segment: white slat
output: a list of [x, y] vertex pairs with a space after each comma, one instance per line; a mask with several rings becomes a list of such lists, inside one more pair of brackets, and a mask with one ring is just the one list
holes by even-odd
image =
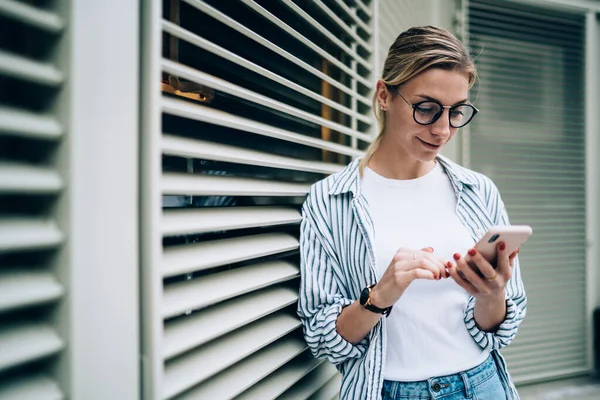
[[352, 3], [359, 7], [363, 13], [365, 13], [368, 17], [372, 17], [373, 14], [372, 13], [371, 9], [367, 6], [360, 0], [352, 0]]
[[[240, 362], [186, 393], [180, 398], [187, 399], [202, 399], [221, 400], [230, 399], [240, 394], [245, 390], [265, 377], [272, 373], [298, 355], [304, 351], [307, 347], [303, 340], [298, 339], [288, 336], [261, 351], [256, 353]], [[235, 381], [235, 385], [231, 384]]]
[[0, 328], [0, 347], [2, 350], [0, 353], [0, 371], [53, 355], [63, 349], [63, 342], [54, 329], [47, 325], [39, 323], [19, 323], [13, 325], [3, 324]]
[[205, 241], [197, 243], [174, 246], [165, 248], [163, 258], [163, 278], [211, 268], [295, 250], [300, 246], [297, 238], [285, 233], [267, 233], [226, 239]]
[[280, 395], [279, 400], [303, 400], [307, 399], [334, 377], [338, 372], [333, 365], [327, 362], [323, 362], [319, 366], [309, 373], [281, 396]]
[[208, 196], [305, 196], [309, 190], [309, 184], [281, 182], [247, 178], [238, 178], [225, 176], [203, 175], [197, 175], [181, 173], [164, 173], [162, 180], [162, 193], [165, 195], [185, 195]]
[[179, 315], [189, 310], [197, 310], [231, 298], [281, 282], [289, 280], [299, 276], [299, 267], [286, 261], [272, 261], [254, 265], [246, 266], [202, 277], [166, 285], [164, 293], [163, 316], [167, 318]]
[[245, 118], [207, 107], [195, 104], [182, 100], [163, 97], [162, 102], [163, 112], [169, 114], [226, 127], [240, 130], [304, 145], [334, 152], [340, 154], [355, 156], [361, 156], [363, 152], [349, 147], [285, 130]]
[[20, 79], [53, 87], [58, 87], [63, 83], [64, 77], [61, 71], [49, 64], [35, 61], [25, 58], [19, 55], [13, 54], [0, 50], [0, 75], [8, 75]]
[[357, 16], [356, 12], [355, 12], [342, 0], [335, 0], [336, 4], [346, 12], [346, 13], [353, 21], [356, 24], [369, 35], [373, 34], [372, 33], [372, 29], [361, 19]]
[[168, 21], [162, 20], [162, 26], [164, 31], [170, 34], [186, 41], [194, 45], [226, 59], [263, 76], [298, 92], [344, 113], [361, 121], [369, 125], [373, 123], [372, 118], [358, 113], [340, 104], [310, 90], [250, 61], [236, 54]]
[[274, 399], [282, 395], [285, 391], [324, 362], [323, 360], [316, 360], [308, 350], [302, 353], [302, 354], [279, 369], [234, 399], [237, 400]]
[[[357, 52], [347, 45], [300, 7], [288, 0], [281, 1], [307, 22], [310, 26], [318, 31], [356, 61], [368, 69], [372, 69], [372, 64], [357, 54]], [[281, 20], [257, 4], [252, 0], [240, 0], [262, 15], [270, 21], [296, 38], [300, 34]], [[355, 72], [331, 56], [319, 47], [314, 47], [316, 45], [301, 35], [299, 40], [316, 51], [321, 55], [326, 54], [330, 56], [325, 59], [331, 61], [331, 58], [336, 61], [335, 65], [344, 67], [344, 72], [347, 69], [353, 73], [352, 75], [356, 80]], [[360, 41], [361, 45], [365, 45], [370, 52], [370, 46], [363, 41], [359, 37], [355, 37]]]
[[329, 175], [340, 171], [344, 166], [317, 161], [296, 159], [272, 154], [264, 152], [206, 141], [168, 135], [163, 135], [162, 142], [163, 154], [167, 155], [191, 158], [211, 160], [282, 169], [308, 172], [321, 173]]
[[5, 193], [34, 194], [54, 194], [60, 191], [63, 186], [62, 179], [56, 171], [45, 167], [41, 167], [17, 163], [0, 162], [0, 194]]
[[[340, 18], [327, 6], [320, 0], [313, 0], [318, 7], [332, 20], [339, 26], [358, 44], [370, 53], [374, 53], [372, 47], [366, 42], [355, 32]], [[286, 2], [290, 2], [290, 0], [283, 0]], [[370, 68], [372, 69], [372, 65]]]
[[9, 134], [40, 139], [56, 139], [60, 137], [64, 134], [64, 129], [55, 117], [50, 115], [46, 116], [42, 114], [23, 111], [15, 108], [10, 107], [0, 106], [0, 135]]
[[353, 130], [350, 128], [335, 122], [281, 102], [231, 83], [215, 76], [206, 73], [172, 61], [167, 59], [162, 59], [162, 68], [164, 72], [180, 77], [199, 84], [207, 86], [215, 90], [222, 91], [246, 101], [250, 101], [264, 107], [280, 112], [311, 122], [318, 125], [330, 128], [336, 131], [364, 141], [368, 141], [372, 139], [370, 135]]
[[62, 400], [66, 398], [55, 381], [51, 377], [42, 375], [29, 376], [11, 379], [7, 381], [0, 381], [0, 399], [5, 400]]
[[64, 28], [64, 24], [61, 18], [57, 14], [34, 7], [24, 3], [11, 0], [0, 0], [0, 14], [26, 24], [46, 31], [50, 33], [59, 33]]
[[259, 319], [297, 302], [298, 296], [297, 291], [290, 288], [280, 287], [272, 287], [265, 290], [254, 292], [184, 317], [165, 322], [165, 330], [163, 354], [167, 360], [182, 353]]
[[341, 384], [341, 374], [336, 374], [323, 386], [319, 389], [312, 395], [307, 399], [312, 400], [330, 400], [337, 399], [339, 395], [339, 392]]
[[297, 209], [288, 207], [264, 206], [256, 207], [199, 208], [185, 209], [167, 209], [163, 211], [162, 228], [163, 236], [172, 236], [189, 234], [242, 229], [257, 227], [265, 227], [278, 225], [297, 224], [301, 221], [301, 214]]
[[350, 88], [333, 79], [319, 70], [306, 63], [283, 49], [275, 45], [270, 41], [262, 37], [236, 21], [200, 0], [184, 0], [189, 4], [247, 37], [290, 61], [321, 79], [351, 96], [355, 97], [365, 105], [370, 106], [370, 100], [354, 91]]
[[24, 270], [13, 268], [7, 271], [0, 270], [0, 312], [20, 308], [51, 302], [60, 298], [64, 291], [63, 287], [49, 271], [41, 270]]
[[243, 329], [232, 333], [196, 350], [191, 351], [166, 364], [164, 394], [165, 398], [170, 398], [196, 385], [266, 346], [298, 328], [301, 324], [298, 319], [286, 314], [278, 313], [264, 318]]
[[43, 249], [57, 246], [63, 242], [63, 234], [52, 220], [22, 218], [0, 218], [0, 252], [31, 250]]

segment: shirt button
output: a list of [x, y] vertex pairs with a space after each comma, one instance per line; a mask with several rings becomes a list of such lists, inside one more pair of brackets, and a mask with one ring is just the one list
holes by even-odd
[[440, 384], [437, 382], [435, 382], [432, 386], [432, 390], [436, 392], [439, 392], [441, 388]]

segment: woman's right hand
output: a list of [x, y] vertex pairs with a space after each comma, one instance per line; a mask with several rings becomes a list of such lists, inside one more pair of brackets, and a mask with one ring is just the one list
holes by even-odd
[[371, 304], [381, 308], [385, 308], [395, 304], [411, 283], [416, 279], [438, 280], [449, 276], [446, 269], [447, 262], [439, 258], [434, 256], [432, 248], [428, 247], [421, 250], [416, 250], [404, 248], [398, 249], [390, 264], [379, 281], [373, 288], [371, 292]]

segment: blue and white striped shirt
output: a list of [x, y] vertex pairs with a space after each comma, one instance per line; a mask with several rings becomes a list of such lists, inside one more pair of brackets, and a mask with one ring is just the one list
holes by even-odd
[[[358, 299], [363, 288], [377, 281], [374, 246], [374, 227], [366, 200], [361, 192], [358, 158], [343, 170], [314, 184], [304, 204], [300, 243], [301, 257], [301, 278], [298, 314], [303, 323], [305, 339], [315, 357], [325, 358], [335, 365], [342, 374], [340, 399], [362, 400], [379, 399], [382, 388], [386, 346], [385, 318], [381, 318], [377, 324], [361, 342], [355, 345], [342, 338], [336, 330], [336, 321], [342, 309]], [[509, 220], [498, 190], [491, 180], [483, 175], [458, 165], [439, 155], [438, 160], [449, 177], [457, 199], [457, 215], [476, 242], [492, 225], [509, 225]], [[491, 350], [510, 399], [519, 399], [503, 359], [497, 351], [511, 343], [526, 312], [526, 296], [520, 272], [518, 259], [515, 259], [512, 278], [506, 286], [507, 316], [497, 331], [492, 333], [479, 330], [474, 319], [475, 298], [470, 297], [464, 315], [464, 322], [473, 339], [484, 349]]]

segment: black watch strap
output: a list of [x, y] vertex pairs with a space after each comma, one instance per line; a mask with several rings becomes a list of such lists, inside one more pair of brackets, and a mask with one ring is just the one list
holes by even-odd
[[384, 308], [380, 308], [370, 303], [370, 297], [371, 289], [376, 285], [371, 285], [362, 290], [360, 300], [360, 304], [367, 310], [372, 312], [389, 316], [393, 306], [391, 306]]

